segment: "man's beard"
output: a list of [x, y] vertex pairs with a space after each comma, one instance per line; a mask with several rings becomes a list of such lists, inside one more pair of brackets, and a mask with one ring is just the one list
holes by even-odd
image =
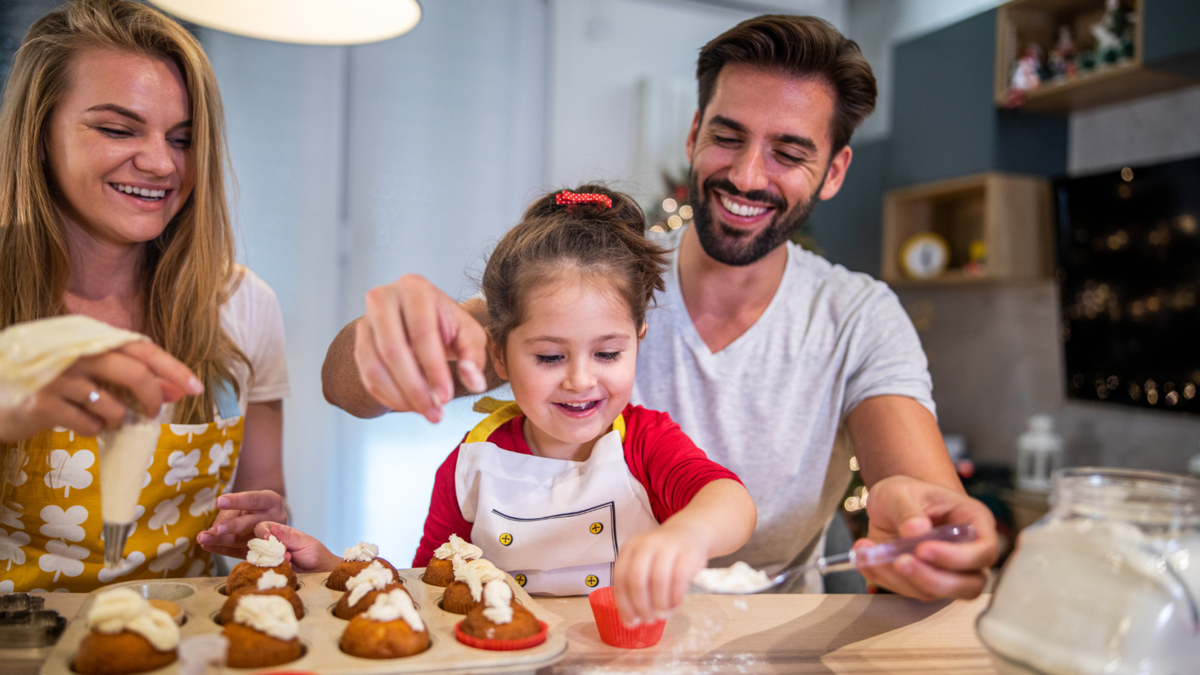
[[[721, 263], [732, 266], [747, 266], [759, 260], [788, 240], [804, 225], [816, 204], [827, 175], [823, 175], [820, 183], [806, 201], [800, 202], [786, 212], [782, 210], [786, 205], [783, 199], [766, 191], [756, 190], [742, 193], [728, 179], [711, 177], [705, 181], [703, 192], [698, 189], [696, 173], [694, 167], [689, 172], [689, 200], [693, 208], [693, 220], [701, 244], [706, 254]], [[711, 194], [714, 189], [719, 189], [728, 195], [773, 206], [776, 212], [768, 226], [756, 235], [751, 235], [724, 225], [714, 219], [707, 195]]]

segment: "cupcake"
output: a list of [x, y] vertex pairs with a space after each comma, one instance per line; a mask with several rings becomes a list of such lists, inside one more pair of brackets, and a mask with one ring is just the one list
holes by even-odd
[[297, 620], [304, 616], [304, 606], [296, 591], [289, 586], [286, 577], [271, 570], [268, 570], [260, 576], [254, 586], [243, 587], [230, 596], [223, 605], [220, 616], [223, 625], [233, 623], [235, 609], [240, 598], [250, 595], [275, 595], [287, 600], [294, 610]]
[[456, 627], [456, 637], [465, 644], [476, 648], [503, 650], [526, 649], [542, 643], [546, 637], [546, 625], [538, 621], [530, 611], [521, 605], [513, 603], [513, 591], [505, 581], [489, 581], [484, 587], [482, 603], [472, 609]]
[[441, 545], [434, 552], [434, 556], [428, 564], [422, 578], [425, 583], [436, 586], [445, 587], [455, 580], [454, 574], [455, 558], [462, 562], [478, 559], [482, 557], [482, 550], [477, 546], [471, 544], [455, 534], [451, 534], [448, 542]]
[[379, 561], [385, 569], [390, 570], [396, 582], [401, 582], [399, 573], [388, 561], [377, 557], [379, 548], [375, 545], [365, 542], [361, 542], [345, 550], [342, 562], [338, 563], [327, 579], [326, 586], [332, 590], [347, 591], [347, 581], [369, 566], [372, 561]]
[[259, 577], [269, 570], [285, 576], [290, 587], [298, 590], [299, 586], [296, 576], [290, 564], [284, 560], [286, 548], [274, 535], [270, 535], [268, 540], [252, 539], [248, 544], [249, 551], [246, 560], [236, 565], [230, 573], [226, 583], [226, 595], [232, 595], [241, 588], [255, 586]]
[[407, 593], [402, 582], [395, 581], [392, 573], [377, 560], [372, 562], [365, 569], [347, 581], [348, 590], [337, 602], [333, 612], [336, 617], [349, 620], [358, 614], [367, 610], [380, 594], [398, 589]]
[[168, 665], [176, 660], [176, 649], [180, 639], [179, 627], [168, 613], [154, 607], [139, 594], [130, 588], [117, 588], [98, 595], [86, 617], [90, 631], [81, 642], [74, 663], [74, 670], [84, 675], [121, 675], [152, 670]]
[[381, 659], [405, 657], [425, 651], [430, 645], [429, 634], [408, 593], [399, 588], [379, 595], [369, 608], [352, 619], [340, 639], [340, 646], [343, 651], [351, 655], [364, 658]]
[[446, 611], [458, 614], [466, 614], [474, 607], [482, 602], [483, 585], [490, 581], [504, 580], [506, 574], [497, 568], [490, 562], [482, 558], [476, 560], [461, 562], [455, 566], [455, 580], [447, 586], [442, 598], [442, 608]]
[[257, 668], [278, 666], [298, 659], [303, 655], [304, 649], [298, 637], [299, 624], [292, 607], [285, 599], [272, 595], [245, 595], [240, 597], [235, 608], [232, 622], [225, 625], [222, 633], [229, 641], [227, 665], [234, 668]]

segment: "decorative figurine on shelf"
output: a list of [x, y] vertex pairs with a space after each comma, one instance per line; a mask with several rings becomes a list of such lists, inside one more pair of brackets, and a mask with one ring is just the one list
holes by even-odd
[[1030, 44], [1022, 56], [1016, 63], [1007, 97], [1006, 105], [1010, 108], [1019, 108], [1024, 102], [1024, 92], [1040, 87], [1041, 81], [1041, 48], [1035, 44]]
[[1112, 64], [1124, 59], [1131, 58], [1133, 54], [1132, 31], [1135, 18], [1133, 13], [1122, 10], [1120, 0], [1106, 0], [1104, 15], [1098, 23], [1092, 25], [1090, 30], [1096, 41], [1096, 60], [1098, 64]]
[[1053, 77], [1058, 78], [1071, 77], [1077, 73], [1078, 67], [1075, 60], [1077, 51], [1072, 34], [1071, 27], [1063, 24], [1059, 29], [1058, 41], [1050, 52], [1048, 65]]

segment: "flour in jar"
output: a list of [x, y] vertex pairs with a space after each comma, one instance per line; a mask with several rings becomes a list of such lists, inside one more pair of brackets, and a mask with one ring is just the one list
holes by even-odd
[[1047, 521], [1022, 532], [1018, 550], [1005, 568], [990, 607], [977, 624], [981, 638], [992, 650], [1012, 660], [1031, 665], [1047, 675], [1080, 675], [1091, 673], [1148, 675], [1191, 672], [1200, 661], [1200, 626], [1196, 622], [1194, 601], [1200, 594], [1200, 538], [1193, 533], [1154, 537], [1127, 523], [1099, 519], [1077, 518]]

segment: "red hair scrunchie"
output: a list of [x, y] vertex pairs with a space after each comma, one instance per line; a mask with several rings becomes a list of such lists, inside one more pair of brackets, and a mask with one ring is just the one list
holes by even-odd
[[556, 195], [556, 205], [571, 205], [585, 203], [601, 204], [607, 208], [612, 208], [612, 201], [610, 197], [606, 195], [595, 193], [574, 193], [566, 190]]

